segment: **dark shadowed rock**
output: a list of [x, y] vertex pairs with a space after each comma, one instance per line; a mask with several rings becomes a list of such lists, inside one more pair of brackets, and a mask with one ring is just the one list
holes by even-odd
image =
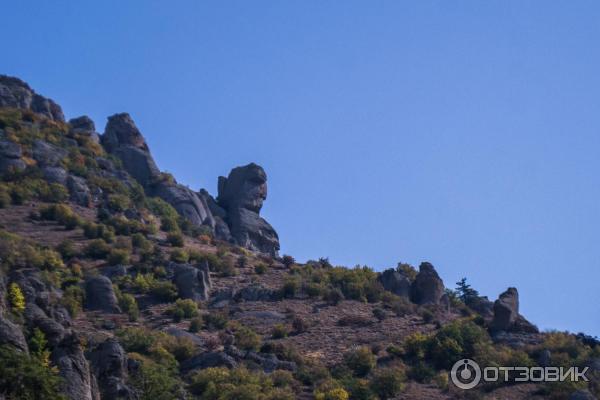
[[112, 153], [119, 157], [123, 163], [124, 168], [137, 180], [145, 187], [161, 174], [151, 155], [147, 144], [144, 138], [132, 119], [128, 113], [120, 113], [109, 117], [104, 133], [101, 138], [101, 143], [109, 153]]
[[195, 346], [199, 347], [204, 345], [203, 339], [199, 336], [195, 334], [185, 330], [174, 327], [168, 327], [164, 332], [174, 337], [179, 338], [189, 339]]
[[242, 167], [237, 167], [232, 170], [227, 178], [219, 176], [217, 204], [228, 214], [224, 219], [228, 224], [231, 235], [237, 244], [246, 248], [273, 256], [277, 256], [280, 247], [278, 235], [269, 223], [258, 215], [267, 196], [266, 174], [262, 167], [252, 163]]
[[49, 143], [42, 140], [35, 140], [32, 145], [32, 156], [37, 162], [40, 167], [50, 167], [57, 166], [60, 161], [68, 154], [64, 149]]
[[0, 173], [3, 173], [11, 171], [20, 171], [25, 170], [26, 166], [25, 162], [21, 159], [22, 155], [22, 150], [19, 144], [13, 142], [7, 139], [4, 134], [0, 134]]
[[10, 107], [14, 108], [27, 109], [56, 121], [64, 122], [64, 116], [62, 110], [54, 101], [39, 95], [29, 87], [29, 85], [17, 78], [4, 75], [0, 75], [0, 107]]
[[596, 398], [592, 393], [587, 390], [578, 390], [570, 395], [569, 400], [596, 400]]
[[85, 308], [89, 310], [97, 310], [109, 313], [120, 313], [121, 311], [118, 305], [111, 281], [105, 276], [95, 276], [87, 279], [85, 284], [86, 300]]
[[415, 303], [420, 305], [427, 304], [438, 304], [444, 293], [444, 286], [443, 282], [435, 270], [432, 264], [423, 261], [419, 267], [419, 271], [411, 287], [411, 300]]
[[108, 339], [99, 345], [90, 355], [90, 362], [93, 373], [96, 377], [101, 394], [101, 399], [124, 399], [131, 400], [139, 398], [134, 390], [125, 384], [128, 373], [128, 361], [125, 352], [119, 343], [114, 339]]
[[494, 304], [493, 310], [494, 312], [494, 317], [490, 328], [495, 331], [504, 331], [508, 330], [513, 326], [519, 314], [519, 303], [518, 292], [516, 288], [511, 287], [501, 294]]
[[150, 190], [152, 194], [159, 197], [171, 205], [177, 210], [179, 214], [187, 218], [193, 224], [197, 226], [205, 225], [212, 229], [214, 225], [214, 221], [211, 213], [203, 199], [190, 189], [182, 185], [166, 182], [157, 182], [151, 186]]
[[209, 296], [209, 291], [211, 286], [211, 282], [208, 264], [205, 262], [194, 266], [187, 264], [180, 264], [175, 266], [173, 281], [177, 288], [178, 289], [179, 297], [186, 299], [191, 299], [195, 301], [200, 301], [207, 300]]
[[405, 275], [394, 269], [390, 267], [390, 269], [383, 271], [379, 277], [379, 280], [385, 290], [389, 291], [399, 296], [408, 298], [410, 297], [411, 283], [409, 279]]
[[204, 352], [185, 361], [181, 364], [181, 370], [186, 372], [199, 369], [203, 369], [215, 367], [224, 367], [232, 369], [237, 367], [237, 363], [233, 357], [224, 352]]
[[28, 352], [28, 346], [20, 326], [13, 323], [4, 317], [0, 316], [0, 345], [8, 344], [24, 352]]
[[53, 350], [51, 356], [52, 361], [59, 369], [60, 376], [63, 378], [62, 384], [64, 392], [70, 400], [99, 400], [99, 394], [93, 373], [91, 373], [89, 364], [84, 355], [80, 342], [75, 334], [65, 337]]

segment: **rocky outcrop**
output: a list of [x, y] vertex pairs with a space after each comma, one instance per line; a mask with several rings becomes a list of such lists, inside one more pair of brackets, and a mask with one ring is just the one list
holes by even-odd
[[506, 331], [524, 333], [537, 333], [538, 331], [537, 327], [526, 320], [523, 316], [519, 314], [519, 295], [517, 289], [512, 286], [500, 295], [498, 299], [494, 302], [493, 309], [493, 318], [490, 325], [491, 332]]
[[4, 173], [12, 171], [21, 171], [26, 168], [26, 164], [22, 159], [22, 150], [20, 145], [9, 140], [5, 137], [4, 131], [0, 129], [0, 173]]
[[383, 271], [379, 277], [379, 281], [382, 285], [384, 289], [402, 297], [409, 298], [411, 290], [411, 283], [408, 277], [400, 272], [392, 268]]
[[202, 198], [190, 189], [182, 185], [165, 181], [159, 181], [152, 184], [149, 188], [150, 193], [155, 196], [159, 197], [171, 205], [178, 211], [178, 213], [186, 218], [193, 224], [197, 226], [205, 225], [212, 230], [214, 226], [214, 220], [207, 205]]
[[35, 140], [32, 145], [32, 156], [37, 162], [40, 167], [55, 167], [67, 154], [66, 150], [42, 140]]
[[422, 262], [419, 267], [419, 271], [411, 287], [411, 300], [415, 303], [420, 305], [429, 304], [438, 304], [444, 294], [444, 285], [442, 280], [437, 273], [433, 265], [427, 262]]
[[17, 78], [4, 75], [0, 75], [0, 107], [10, 107], [30, 110], [35, 113], [56, 121], [64, 122], [64, 116], [61, 107], [53, 101], [38, 94], [30, 88], [28, 84]]
[[62, 383], [64, 392], [70, 400], [100, 400], [100, 396], [94, 376], [90, 371], [89, 363], [85, 357], [79, 340], [76, 335], [72, 334], [63, 339], [53, 351], [51, 356], [53, 364], [59, 368], [60, 375], [63, 379]]
[[239, 245], [249, 249], [273, 256], [277, 256], [280, 247], [277, 233], [268, 222], [258, 215], [267, 196], [267, 177], [263, 168], [253, 163], [245, 166], [234, 168], [227, 177], [219, 177], [217, 203], [226, 213], [226, 221], [234, 241]]
[[111, 281], [105, 276], [96, 276], [87, 279], [85, 284], [86, 300], [85, 308], [88, 310], [97, 310], [109, 313], [120, 313], [121, 311], [118, 305]]
[[236, 360], [225, 352], [206, 352], [195, 356], [185, 361], [181, 365], [181, 370], [185, 372], [200, 369], [216, 367], [224, 367], [232, 369], [237, 367], [237, 363]]
[[96, 130], [93, 120], [87, 116], [82, 116], [69, 120], [70, 133], [79, 135], [86, 136], [92, 141], [96, 143], [100, 143], [100, 137]]
[[208, 299], [211, 286], [211, 282], [208, 263], [204, 262], [195, 266], [187, 264], [180, 264], [175, 266], [173, 281], [177, 288], [178, 289], [179, 297], [186, 299], [191, 299], [195, 301], [203, 301]]
[[120, 399], [133, 400], [138, 398], [136, 392], [125, 383], [128, 375], [128, 361], [125, 352], [120, 344], [114, 339], [108, 339], [99, 345], [90, 355], [90, 363], [94, 374], [97, 380], [102, 399]]
[[10, 345], [24, 352], [28, 352], [28, 346], [20, 326], [13, 323], [4, 317], [0, 316], [0, 346], [5, 344]]

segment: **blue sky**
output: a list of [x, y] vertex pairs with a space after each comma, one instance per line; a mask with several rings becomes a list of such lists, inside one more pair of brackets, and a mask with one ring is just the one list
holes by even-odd
[[600, 335], [600, 251], [598, 229], [600, 222], [600, 52], [600, 4], [592, 1], [437, 1], [346, 1], [222, 2], [172, 1], [35, 2], [23, 0], [4, 3], [0, 34], [4, 41], [0, 72], [21, 77], [38, 91], [59, 101], [68, 117], [88, 114], [102, 132], [108, 114], [129, 111], [143, 132], [161, 169], [174, 173], [180, 182], [216, 193], [217, 176], [252, 160], [264, 166], [269, 176], [269, 196], [262, 213], [279, 232], [283, 251], [303, 260], [327, 256], [337, 265], [367, 264], [379, 270], [403, 261], [416, 265], [426, 259], [434, 264], [449, 288], [464, 275], [482, 293], [493, 299], [509, 285], [520, 289], [522, 313], [543, 328], [566, 329]]

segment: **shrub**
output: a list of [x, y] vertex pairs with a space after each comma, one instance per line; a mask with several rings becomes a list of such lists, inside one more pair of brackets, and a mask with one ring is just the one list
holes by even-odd
[[264, 264], [257, 264], [254, 269], [256, 274], [262, 275], [263, 274], [267, 271], [267, 266]]
[[177, 361], [181, 362], [186, 360], [190, 358], [195, 355], [197, 351], [196, 346], [192, 340], [188, 337], [180, 337], [168, 336], [166, 340], [163, 340], [163, 345], [167, 351], [173, 355]]
[[334, 306], [339, 304], [343, 299], [344, 301], [344, 295], [340, 289], [338, 288], [330, 288], [325, 294], [323, 299], [329, 304]]
[[84, 253], [89, 257], [96, 259], [103, 259], [107, 257], [111, 250], [109, 245], [102, 239], [95, 239], [90, 242], [85, 248]]
[[172, 282], [166, 281], [159, 282], [153, 282], [149, 290], [151, 294], [159, 300], [167, 302], [172, 301], [176, 298], [178, 294], [176, 286]]
[[198, 316], [199, 317], [192, 318], [190, 322], [189, 330], [191, 333], [195, 333], [199, 332], [202, 328], [203, 324], [203, 320], [202, 318]]
[[128, 315], [130, 321], [136, 321], [139, 317], [139, 310], [137, 302], [134, 296], [130, 294], [126, 293], [125, 294], [121, 294], [117, 296], [119, 305], [123, 311]]
[[131, 242], [133, 247], [140, 250], [142, 252], [147, 252], [151, 251], [153, 246], [151, 241], [145, 238], [143, 234], [139, 233], [136, 233], [131, 236]]
[[175, 303], [174, 307], [171, 309], [171, 313], [174, 315], [178, 314], [187, 319], [192, 318], [198, 316], [198, 308], [197, 303], [190, 299], [178, 299]]
[[403, 369], [397, 367], [395, 368], [388, 368], [378, 369], [373, 375], [370, 385], [372, 390], [383, 400], [397, 396], [402, 391], [404, 383], [406, 379], [405, 373]]
[[130, 263], [130, 254], [128, 250], [124, 249], [112, 249], [109, 254], [107, 260], [107, 262], [111, 265], [126, 265]]
[[282, 262], [286, 268], [290, 268], [291, 266], [295, 264], [295, 260], [292, 256], [288, 255], [283, 255], [282, 258]]
[[431, 366], [424, 362], [421, 361], [416, 363], [409, 369], [408, 373], [408, 377], [412, 380], [422, 383], [428, 383], [432, 381], [435, 377], [436, 373], [435, 369], [431, 367]]
[[108, 197], [108, 201], [107, 203], [108, 207], [111, 211], [118, 212], [122, 212], [131, 207], [131, 203], [129, 198], [127, 196], [119, 194], [110, 194]]
[[40, 209], [40, 215], [42, 219], [55, 221], [62, 225], [67, 229], [73, 229], [81, 224], [81, 220], [68, 205], [62, 204], [56, 204]]
[[366, 347], [361, 347], [350, 351], [344, 354], [344, 360], [345, 364], [355, 375], [360, 377], [365, 376], [373, 369], [376, 363], [376, 359], [370, 350]]
[[204, 316], [207, 327], [214, 329], [223, 329], [226, 325], [228, 321], [228, 320], [227, 316], [223, 313], [213, 312]]
[[378, 321], [382, 321], [385, 320], [386, 316], [386, 312], [383, 309], [379, 308], [374, 308], [372, 312], [374, 316]]
[[372, 323], [371, 319], [367, 317], [360, 315], [348, 315], [341, 317], [338, 321], [338, 326], [342, 326], [363, 327], [371, 325]]
[[287, 337], [289, 333], [287, 326], [283, 324], [277, 324], [273, 326], [272, 331], [272, 338], [275, 339], [279, 339]]
[[320, 393], [315, 396], [315, 400], [347, 400], [349, 399], [349, 395], [347, 391], [345, 389], [341, 388], [336, 388], [328, 391], [324, 393]]
[[172, 232], [167, 235], [167, 241], [172, 245], [170, 246], [179, 247], [183, 247], [184, 245], [184, 239], [183, 235], [179, 232]]
[[183, 249], [175, 249], [171, 251], [170, 256], [171, 261], [182, 264], [188, 262], [189, 258], [189, 254]]
[[2, 394], [8, 399], [38, 400], [64, 400], [65, 396], [60, 392], [61, 381], [56, 370], [48, 367], [41, 362], [38, 358], [16, 350], [14, 348], [5, 345], [0, 347], [0, 384], [2, 390]]
[[148, 353], [153, 345], [158, 341], [156, 335], [144, 328], [130, 327], [117, 331], [117, 335], [125, 350], [129, 352]]
[[70, 259], [78, 255], [78, 253], [77, 249], [76, 249], [73, 241], [69, 239], [64, 239], [56, 248], [56, 249], [61, 255], [63, 259]]
[[69, 197], [69, 193], [66, 188], [62, 185], [57, 183], [50, 183], [43, 191], [40, 195], [41, 200], [54, 203], [65, 202]]
[[25, 304], [26, 306], [25, 298], [21, 289], [18, 284], [12, 282], [9, 287], [9, 295], [8, 293], [9, 302], [13, 311], [21, 313], [25, 310]]
[[161, 218], [161, 224], [160, 228], [162, 231], [169, 232], [177, 232], [179, 231], [179, 227], [177, 223], [177, 219], [175, 218], [168, 218], [164, 217], [166, 218]]
[[284, 283], [282, 290], [282, 294], [284, 298], [291, 298], [295, 297], [298, 292], [300, 286], [298, 280], [294, 278], [288, 278]]
[[183, 395], [180, 381], [173, 371], [165, 370], [164, 366], [157, 362], [146, 357], [141, 356], [137, 354], [130, 354], [129, 357], [138, 362], [139, 366], [131, 375], [130, 380], [133, 386], [136, 390], [139, 396], [139, 400], [170, 400], [179, 398]]
[[242, 326], [236, 330], [235, 335], [236, 344], [240, 349], [245, 350], [252, 350], [256, 351], [260, 346], [262, 340], [261, 336], [248, 327]]
[[0, 208], [5, 208], [9, 206], [11, 202], [11, 198], [9, 193], [7, 189], [3, 184], [1, 187], [0, 185]]
[[292, 322], [292, 326], [294, 333], [299, 334], [307, 331], [308, 329], [308, 325], [306, 321], [300, 317], [295, 316]]
[[63, 293], [63, 296], [61, 300], [62, 305], [66, 308], [70, 315], [74, 318], [81, 312], [85, 297], [85, 292], [80, 286], [76, 285], [71, 285], [66, 288]]

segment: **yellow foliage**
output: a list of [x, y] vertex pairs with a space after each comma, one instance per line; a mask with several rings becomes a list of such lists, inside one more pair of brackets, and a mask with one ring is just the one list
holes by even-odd
[[20, 312], [24, 311], [25, 307], [25, 298], [19, 285], [13, 282], [9, 287], [9, 301], [11, 306], [15, 311]]

